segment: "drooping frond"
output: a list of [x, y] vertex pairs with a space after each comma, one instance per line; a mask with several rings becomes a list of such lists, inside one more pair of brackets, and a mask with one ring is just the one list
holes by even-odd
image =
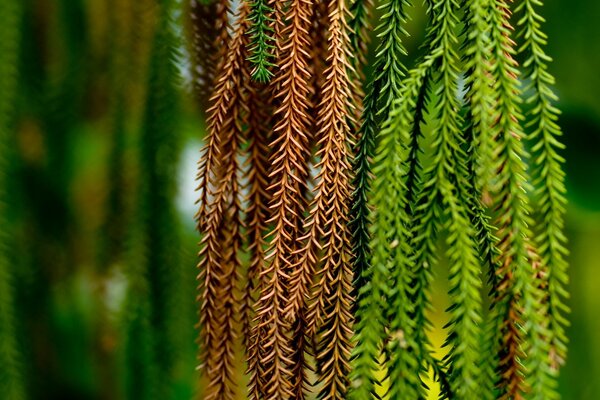
[[[270, 222], [275, 227], [268, 237], [269, 244], [265, 268], [261, 277], [261, 291], [257, 306], [258, 323], [254, 334], [258, 337], [269, 336], [270, 340], [261, 340], [258, 351], [261, 376], [258, 378], [263, 382], [266, 396], [275, 399], [284, 399], [292, 395], [293, 365], [292, 367], [293, 346], [289, 341], [292, 325], [285, 319], [289, 279], [295, 253], [299, 246], [305, 203], [303, 196], [308, 175], [308, 135], [310, 123], [308, 116], [309, 107], [308, 66], [310, 55], [308, 51], [313, 1], [293, 0], [285, 11], [286, 26], [280, 34], [284, 41], [278, 45], [278, 62], [279, 70], [272, 84], [277, 90], [275, 94], [278, 108], [275, 113], [275, 123], [273, 134], [270, 177], [272, 198], [270, 204]], [[274, 9], [277, 14], [281, 10], [281, 6]]]
[[275, 46], [273, 32], [273, 28], [270, 24], [273, 11], [267, 0], [254, 0], [252, 3], [252, 11], [249, 17], [252, 22], [251, 28], [248, 33], [251, 37], [250, 46], [250, 54], [249, 61], [253, 64], [252, 76], [256, 81], [265, 83], [269, 81], [273, 75], [272, 68], [275, 67], [274, 60], [275, 57], [274, 52]]
[[[498, 216], [497, 221], [500, 254], [498, 276], [501, 283], [496, 294], [498, 305], [502, 309], [500, 357], [499, 384], [501, 398], [523, 398], [550, 399], [555, 398], [553, 382], [549, 377], [549, 345], [547, 341], [548, 330], [545, 321], [545, 306], [537, 282], [528, 250], [532, 243], [531, 220], [531, 206], [526, 195], [530, 188], [526, 166], [527, 154], [523, 145], [524, 134], [520, 124], [522, 117], [519, 101], [520, 94], [517, 65], [512, 57], [515, 52], [511, 37], [510, 12], [508, 5], [504, 0], [494, 0], [490, 9], [492, 50], [495, 64], [494, 71], [496, 148], [495, 159], [498, 173], [497, 184], [493, 195]], [[528, 380], [534, 385], [526, 385]]]
[[[316, 333], [317, 384], [321, 387], [318, 398], [330, 400], [345, 399], [348, 389], [352, 343], [352, 269], [351, 240], [348, 225], [350, 166], [349, 153], [352, 134], [348, 125], [351, 103], [348, 27], [346, 23], [347, 11], [344, 1], [332, 0], [328, 3], [328, 55], [324, 74], [327, 78], [321, 87], [322, 96], [318, 117], [319, 128], [317, 178], [316, 196], [311, 206], [312, 228], [309, 234], [308, 245], [318, 244], [319, 240], [310, 236], [320, 235], [320, 248], [321, 259], [315, 272], [318, 277], [312, 291], [312, 299], [306, 320], [312, 325], [308, 328]], [[307, 279], [309, 285], [313, 279]]]
[[[365, 100], [361, 126], [358, 133], [354, 153], [353, 168], [354, 174], [351, 213], [351, 228], [354, 254], [353, 267], [355, 277], [354, 286], [359, 310], [357, 315], [369, 315], [369, 321], [357, 320], [355, 338], [355, 367], [351, 380], [356, 383], [353, 387], [349, 397], [357, 399], [366, 399], [374, 393], [376, 383], [375, 372], [378, 368], [380, 349], [384, 336], [384, 324], [383, 305], [386, 288], [386, 261], [382, 264], [371, 263], [371, 252], [369, 227], [371, 223], [368, 201], [371, 182], [371, 159], [375, 152], [376, 137], [382, 121], [387, 119], [394, 99], [400, 97], [400, 88], [405, 69], [400, 57], [406, 53], [401, 39], [406, 33], [404, 26], [407, 18], [405, 8], [409, 4], [404, 0], [391, 0], [381, 5], [382, 15], [378, 31], [382, 39], [377, 48], [373, 80], [370, 85]], [[385, 162], [393, 163], [392, 158], [387, 158]]]
[[[235, 357], [238, 332], [239, 313], [243, 308], [237, 292], [241, 278], [241, 265], [239, 254], [242, 245], [241, 230], [241, 198], [239, 181], [242, 171], [238, 155], [244, 140], [244, 130], [248, 124], [247, 94], [243, 80], [246, 55], [249, 6], [243, 2], [238, 11], [237, 24], [229, 43], [231, 50], [223, 64], [213, 96], [213, 104], [209, 110], [209, 140], [215, 138], [218, 145], [214, 154], [218, 154], [220, 161], [210, 173], [203, 175], [210, 178], [201, 182], [201, 196], [209, 203], [201, 206], [198, 215], [198, 229], [203, 234], [199, 256], [199, 286], [201, 299], [200, 322], [200, 339], [202, 367], [208, 382], [204, 395], [205, 399], [234, 399], [236, 394], [235, 381]], [[203, 157], [209, 156], [208, 150]]]
[[[206, 219], [209, 201], [209, 188], [214, 184], [215, 172], [219, 167], [219, 147], [221, 143], [221, 133], [222, 125], [227, 125], [228, 121], [224, 116], [228, 111], [230, 99], [226, 92], [231, 91], [228, 80], [235, 76], [234, 64], [239, 65], [235, 68], [240, 68], [239, 64], [244, 60], [235, 60], [235, 57], [242, 53], [241, 49], [232, 48], [229, 52], [223, 54], [223, 65], [208, 65], [203, 71], [211, 71], [214, 67], [221, 74], [215, 78], [208, 76], [204, 82], [210, 85], [214, 83], [215, 87], [210, 92], [210, 107], [207, 111], [207, 134], [202, 156], [198, 164], [198, 172], [196, 178], [198, 182], [197, 190], [201, 193], [198, 201], [199, 207], [196, 217], [199, 231], [201, 229], [201, 225]], [[228, 36], [229, 24], [227, 18], [230, 5], [228, 0], [218, 1], [219, 12], [217, 14], [218, 20], [222, 21], [222, 36], [218, 37], [217, 42], [223, 45], [231, 43], [233, 46], [233, 39]], [[241, 37], [235, 42], [242, 42]], [[206, 90], [210, 90], [210, 86], [208, 86]], [[203, 56], [199, 53], [198, 57]]]
[[[390, 113], [390, 118], [381, 133], [374, 161], [374, 173], [376, 177], [372, 202], [374, 206], [372, 233], [372, 280], [364, 287], [378, 292], [379, 308], [388, 301], [391, 307], [387, 313], [380, 311], [380, 318], [389, 319], [389, 327], [386, 339], [386, 365], [388, 370], [389, 386], [387, 395], [391, 398], [406, 399], [423, 399], [422, 386], [420, 378], [421, 364], [418, 355], [420, 344], [415, 342], [415, 323], [411, 287], [414, 278], [412, 264], [410, 244], [411, 236], [408, 206], [406, 202], [408, 190], [404, 179], [407, 172], [408, 149], [406, 143], [410, 143], [410, 112], [416, 103], [412, 100], [401, 104]], [[423, 82], [419, 70], [413, 70], [404, 83], [403, 95], [417, 91]], [[389, 168], [390, 161], [399, 167]], [[387, 273], [391, 282], [385, 282]], [[368, 285], [378, 285], [378, 290], [373, 287]], [[359, 312], [362, 304], [362, 300], [359, 304]]]
[[228, 20], [229, 0], [189, 0], [189, 42], [189, 50], [191, 54], [194, 96], [203, 113], [209, 107], [216, 72], [220, 63], [225, 56], [229, 25]]
[[[425, 173], [427, 177], [422, 192], [429, 199], [417, 207], [433, 207], [433, 212], [428, 223], [434, 229], [443, 227], [436, 219], [443, 214], [448, 216], [447, 229], [448, 256], [450, 264], [450, 290], [452, 304], [448, 310], [451, 318], [448, 324], [449, 332], [445, 345], [451, 346], [445, 359], [452, 395], [462, 399], [480, 399], [478, 379], [480, 375], [479, 365], [481, 353], [479, 349], [481, 310], [479, 264], [477, 256], [477, 248], [469, 218], [468, 186], [463, 137], [461, 135], [461, 119], [458, 113], [458, 104], [456, 96], [458, 73], [456, 46], [458, 41], [455, 32], [458, 21], [459, 3], [451, 0], [434, 1], [434, 7], [437, 11], [431, 34], [431, 56], [439, 55], [434, 64], [439, 71], [439, 88], [436, 93], [439, 100], [436, 108], [439, 127], [434, 135], [432, 164]], [[430, 238], [417, 239], [416, 267], [423, 269], [421, 262], [431, 257], [428, 253], [434, 245]], [[415, 227], [415, 235], [431, 234]], [[421, 212], [427, 215], [431, 210], [416, 211], [417, 221]], [[420, 292], [426, 291], [427, 287], [419, 287]], [[417, 303], [417, 310], [424, 308]]]
[[[474, 0], [464, 3], [465, 20], [463, 48], [466, 71], [465, 85], [467, 89], [465, 97], [466, 115], [463, 129], [467, 159], [467, 165], [470, 219], [475, 231], [479, 252], [479, 258], [482, 266], [487, 269], [488, 283], [491, 287], [492, 293], [497, 290], [498, 284], [496, 274], [498, 267], [497, 261], [498, 251], [496, 247], [497, 241], [493, 235], [494, 229], [490, 222], [485, 197], [494, 173], [493, 158], [493, 144], [494, 134], [492, 116], [493, 97], [492, 92], [492, 72], [491, 43], [487, 34], [490, 28], [489, 9], [489, 0]], [[480, 348], [485, 354], [482, 358], [481, 370], [482, 376], [479, 382], [482, 397], [490, 400], [494, 398], [495, 378], [498, 361], [497, 351], [498, 333], [495, 326], [497, 309], [492, 309], [486, 315], [482, 323], [483, 329], [482, 343]]]
[[268, 205], [271, 200], [269, 177], [270, 136], [271, 122], [270, 112], [272, 108], [269, 104], [270, 95], [267, 87], [257, 87], [255, 83], [249, 81], [249, 75], [245, 80], [248, 92], [248, 129], [246, 133], [246, 140], [248, 144], [247, 174], [248, 186], [246, 198], [247, 208], [245, 209], [247, 234], [247, 249], [250, 255], [245, 282], [242, 316], [242, 332], [245, 343], [249, 376], [248, 395], [249, 399], [260, 399], [263, 388], [259, 380], [259, 358], [257, 353], [259, 338], [253, 334], [252, 327], [256, 312], [257, 296], [262, 290], [261, 285], [261, 276], [265, 267], [266, 244], [264, 238], [267, 232], [268, 227], [266, 222], [269, 217]]
[[540, 253], [542, 268], [547, 272], [544, 278], [549, 283], [547, 296], [549, 319], [548, 332], [549, 336], [552, 368], [557, 373], [560, 366], [565, 363], [568, 339], [564, 328], [569, 325], [566, 316], [570, 311], [566, 301], [569, 297], [566, 287], [568, 283], [566, 238], [564, 234], [564, 216], [566, 204], [564, 174], [562, 167], [564, 159], [559, 153], [564, 147], [560, 140], [562, 133], [558, 121], [560, 112], [555, 105], [557, 98], [553, 91], [554, 78], [548, 70], [548, 64], [551, 60], [544, 50], [547, 38], [541, 27], [544, 20], [536, 9], [544, 5], [540, 0], [527, 0], [519, 3], [516, 13], [520, 18], [518, 24], [518, 36], [522, 43], [518, 51], [525, 56], [523, 77], [528, 81], [525, 90], [526, 102], [529, 107], [528, 114], [531, 122], [528, 127], [530, 131], [529, 138], [532, 144], [532, 181], [535, 192], [534, 209], [539, 210], [538, 229], [534, 230], [536, 244]]

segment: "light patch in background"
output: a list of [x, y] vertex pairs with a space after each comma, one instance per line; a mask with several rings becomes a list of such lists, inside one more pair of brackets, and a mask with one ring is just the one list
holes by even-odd
[[197, 163], [201, 155], [202, 141], [198, 140], [189, 140], [184, 146], [183, 150], [180, 157], [178, 171], [178, 191], [176, 199], [176, 206], [186, 228], [193, 228], [194, 224], [194, 216], [196, 212], [197, 205], [195, 204], [200, 194], [196, 190], [198, 185], [196, 181], [197, 167]]

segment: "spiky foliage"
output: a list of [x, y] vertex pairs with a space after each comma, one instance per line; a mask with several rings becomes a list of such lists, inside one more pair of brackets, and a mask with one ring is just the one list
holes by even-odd
[[[496, 242], [485, 202], [483, 196], [489, 186], [490, 178], [494, 173], [492, 152], [493, 148], [492, 109], [493, 104], [492, 91], [492, 62], [489, 58], [491, 47], [490, 39], [485, 33], [489, 31], [489, 18], [490, 2], [486, 0], [477, 0], [463, 3], [466, 17], [463, 46], [465, 64], [467, 69], [465, 83], [467, 90], [465, 98], [467, 108], [464, 129], [465, 142], [468, 160], [467, 169], [469, 183], [468, 190], [470, 194], [470, 216], [477, 238], [481, 265], [488, 270], [488, 283], [494, 292], [498, 286], [496, 271], [498, 266]], [[496, 344], [498, 339], [498, 335], [495, 324], [497, 320], [496, 309], [492, 309], [486, 316], [482, 325], [484, 330], [481, 351], [485, 352], [481, 364], [482, 377], [479, 381], [481, 386], [481, 395], [488, 400], [494, 398], [495, 376], [498, 360]]]
[[546, 307], [536, 279], [529, 250], [531, 243], [531, 208], [526, 194], [530, 187], [525, 163], [527, 156], [522, 141], [524, 134], [519, 122], [523, 118], [520, 109], [519, 88], [517, 64], [512, 57], [514, 53], [514, 44], [510, 37], [512, 29], [509, 22], [510, 12], [508, 5], [502, 0], [495, 0], [491, 10], [491, 33], [493, 43], [496, 115], [496, 169], [500, 172], [495, 193], [500, 256], [498, 273], [501, 283], [497, 293], [503, 308], [502, 332], [500, 360], [500, 394], [502, 398], [555, 398], [554, 383], [549, 376], [549, 346], [547, 339]]
[[[511, 35], [509, 4], [504, 0], [427, 0], [428, 27], [422, 56], [408, 73], [403, 63], [408, 1], [390, 0], [382, 4], [373, 76], [363, 105], [362, 85], [368, 40], [367, 30], [371, 1], [262, 1], [242, 2], [228, 57], [223, 61], [209, 124], [208, 146], [200, 163], [201, 195], [198, 228], [206, 234], [201, 250], [200, 274], [225, 277], [206, 281], [202, 307], [203, 322], [231, 344], [237, 332], [236, 316], [217, 303], [231, 298], [231, 310], [239, 310], [247, 357], [250, 399], [309, 398], [309, 378], [314, 371], [319, 399], [363, 399], [378, 398], [378, 375], [385, 374], [386, 396], [392, 399], [425, 399], [428, 395], [427, 374], [439, 383], [442, 399], [555, 398], [554, 383], [560, 337], [548, 316], [559, 320], [546, 292], [550, 279], [546, 263], [551, 241], [564, 260], [562, 236], [562, 173], [540, 168], [537, 186], [544, 221], [558, 215], [558, 222], [541, 241], [533, 240], [528, 200], [529, 180], [520, 107], [518, 72]], [[450, 306], [444, 359], [435, 359], [429, 339], [430, 294], [441, 241], [449, 263]], [[551, 157], [559, 169], [550, 80], [547, 76], [534, 88], [532, 116], [537, 129], [531, 138], [548, 144], [534, 147], [540, 163]], [[218, 363], [202, 365], [209, 375], [221, 370], [220, 396], [230, 396], [233, 360], [232, 346], [208, 334], [207, 346], [220, 346], [221, 351], [207, 349]], [[240, 248], [240, 212], [245, 213], [250, 261], [246, 267], [235, 258]], [[540, 42], [531, 31], [524, 32], [526, 54], [540, 54]], [[546, 69], [542, 56], [529, 56], [530, 76]], [[492, 308], [485, 314], [482, 278], [487, 274]], [[242, 183], [247, 182], [247, 201], [236, 201]], [[241, 172], [235, 155], [241, 151], [248, 158]], [[558, 272], [555, 293], [566, 281]], [[237, 46], [246, 40], [247, 56]], [[539, 18], [530, 14], [526, 27]], [[238, 306], [238, 282], [243, 286]], [[554, 303], [563, 311], [561, 296]], [[538, 131], [549, 124], [547, 135]], [[464, 75], [464, 91], [458, 89]], [[238, 38], [245, 23], [248, 30]]]
[[[0, 91], [2, 95], [0, 101], [0, 226], [5, 227], [9, 226], [8, 199], [9, 194], [8, 179], [8, 169], [9, 149], [14, 139], [11, 134], [13, 123], [13, 106], [16, 97], [19, 47], [20, 43], [19, 30], [21, 11], [21, 4], [17, 1], [7, 1], [0, 4], [0, 11], [4, 17], [4, 22], [0, 30], [0, 52], [2, 56], [0, 63]], [[3, 366], [0, 375], [0, 391], [8, 398], [19, 400], [25, 398], [25, 393], [18, 349], [15, 322], [15, 303], [13, 287], [14, 271], [10, 253], [11, 232], [4, 227], [0, 235], [0, 362]]]
[[376, 137], [381, 121], [387, 119], [394, 99], [400, 97], [400, 88], [405, 69], [400, 57], [406, 53], [401, 39], [405, 34], [406, 11], [405, 7], [409, 4], [404, 0], [390, 0], [381, 7], [383, 12], [378, 30], [382, 39], [376, 51], [377, 60], [374, 69], [374, 76], [365, 100], [363, 118], [354, 150], [355, 158], [353, 164], [355, 175], [353, 182], [354, 189], [351, 212], [351, 229], [353, 237], [355, 287], [358, 301], [359, 315], [370, 315], [369, 321], [359, 321], [356, 326], [355, 368], [352, 379], [357, 383], [351, 393], [352, 398], [363, 399], [374, 393], [376, 381], [375, 375], [384, 333], [383, 306], [386, 289], [385, 275], [386, 261], [371, 264], [370, 239], [369, 229], [370, 221], [368, 200], [371, 178], [370, 158], [373, 156]]
[[481, 307], [479, 265], [474, 234], [469, 218], [469, 200], [467, 170], [462, 162], [466, 157], [464, 146], [460, 132], [461, 127], [457, 101], [455, 93], [457, 88], [457, 56], [453, 48], [457, 41], [454, 31], [458, 21], [458, 1], [446, 0], [435, 4], [440, 7], [437, 19], [446, 21], [435, 28], [439, 35], [432, 42], [432, 46], [443, 54], [439, 60], [440, 80], [441, 87], [438, 91], [439, 103], [437, 107], [439, 122], [439, 132], [434, 143], [434, 156], [431, 179], [425, 186], [429, 186], [434, 179], [448, 216], [447, 231], [448, 258], [450, 263], [450, 293], [452, 297], [452, 304], [449, 309], [451, 319], [448, 325], [450, 329], [445, 345], [451, 346], [446, 357], [453, 396], [463, 399], [477, 399], [481, 397], [479, 384], [481, 352], [479, 345], [481, 316]]
[[248, 362], [249, 384], [248, 396], [251, 400], [260, 398], [263, 389], [258, 379], [260, 375], [258, 371], [259, 365], [258, 349], [259, 337], [254, 335], [252, 328], [257, 297], [261, 290], [262, 274], [265, 266], [266, 244], [264, 238], [267, 232], [267, 220], [269, 216], [268, 204], [271, 198], [269, 179], [269, 169], [271, 117], [270, 113], [273, 109], [269, 104], [270, 97], [268, 87], [257, 87], [247, 79], [246, 84], [249, 95], [248, 100], [248, 129], [246, 137], [248, 157], [247, 166], [248, 193], [246, 199], [248, 205], [246, 209], [247, 247], [251, 258], [247, 269], [242, 316], [242, 332], [244, 336]]
[[250, 49], [250, 55], [249, 60], [253, 66], [252, 77], [259, 82], [268, 82], [273, 75], [272, 69], [275, 65], [273, 61], [275, 56], [273, 51], [275, 47], [273, 33], [273, 29], [269, 24], [273, 11], [266, 0], [255, 0], [252, 4], [252, 11], [250, 17], [252, 24], [250, 31], [247, 33], [251, 36]]
[[328, 78], [323, 81], [321, 102], [318, 117], [320, 130], [318, 134], [319, 140], [317, 189], [317, 193], [311, 207], [312, 227], [308, 241], [309, 246], [318, 241], [310, 237], [317, 232], [321, 235], [321, 263], [316, 272], [320, 278], [316, 281], [307, 318], [312, 328], [317, 331], [316, 350], [318, 381], [321, 386], [319, 399], [345, 399], [347, 394], [352, 344], [352, 260], [348, 219], [350, 188], [349, 144], [352, 136], [348, 122], [351, 105], [348, 27], [346, 23], [347, 10], [344, 1], [332, 0], [328, 2], [329, 21], [328, 26], [328, 56], [324, 75]]
[[567, 288], [568, 280], [566, 257], [568, 253], [564, 231], [564, 216], [566, 203], [563, 165], [564, 159], [559, 153], [564, 147], [559, 139], [562, 134], [558, 121], [559, 111], [555, 105], [557, 98], [552, 89], [554, 78], [548, 71], [548, 64], [551, 60], [542, 47], [546, 46], [547, 37], [542, 30], [543, 17], [535, 10], [544, 4], [540, 0], [527, 0], [519, 4], [516, 12], [520, 19], [518, 23], [519, 37], [522, 42], [519, 52], [525, 56], [523, 78], [529, 81], [525, 90], [529, 120], [529, 138], [532, 144], [532, 158], [533, 162], [532, 177], [536, 197], [534, 207], [539, 213], [538, 229], [534, 231], [538, 250], [540, 254], [544, 278], [549, 283], [547, 296], [549, 319], [548, 333], [551, 346], [551, 357], [552, 369], [558, 372], [559, 367], [565, 362], [568, 340], [564, 329], [569, 324], [565, 317], [569, 312], [569, 306], [565, 303], [568, 298]]
[[[201, 300], [200, 321], [201, 336], [199, 340], [202, 352], [201, 358], [208, 383], [203, 397], [207, 399], [235, 399], [236, 388], [234, 384], [236, 340], [239, 335], [237, 322], [242, 305], [236, 290], [241, 279], [239, 252], [242, 245], [240, 190], [238, 177], [242, 173], [238, 155], [244, 140], [244, 127], [247, 123], [248, 112], [245, 108], [247, 94], [242, 81], [247, 43], [248, 17], [249, 9], [245, 2], [237, 15], [237, 25], [228, 44], [233, 50], [228, 53], [218, 77], [209, 112], [209, 141], [204, 160], [212, 150], [219, 155], [219, 162], [213, 164], [211, 171], [201, 170], [201, 197], [208, 200], [208, 204], [197, 213], [198, 230], [203, 234], [200, 253], [199, 270], [199, 284]], [[208, 163], [201, 163], [201, 168], [209, 168]]]
[[311, 24], [312, 2], [303, 0], [293, 0], [281, 18], [289, 22], [281, 33], [284, 40], [279, 46], [279, 71], [274, 83], [279, 90], [276, 96], [280, 103], [276, 112], [276, 121], [274, 129], [274, 139], [271, 146], [274, 150], [271, 160], [272, 169], [270, 174], [273, 198], [269, 205], [271, 216], [270, 221], [275, 226], [269, 237], [269, 247], [265, 269], [262, 276], [263, 282], [257, 308], [259, 322], [256, 329], [259, 338], [266, 333], [271, 339], [267, 341], [261, 340], [259, 349], [262, 379], [264, 383], [267, 397], [279, 399], [292, 395], [293, 383], [293, 368], [290, 364], [294, 349], [288, 338], [291, 326], [284, 316], [287, 301], [288, 279], [291, 272], [292, 261], [290, 257], [298, 248], [298, 242], [302, 235], [301, 229], [304, 201], [302, 197], [308, 174], [307, 167], [309, 111], [308, 66], [309, 55], [307, 47], [310, 35], [308, 30]]
[[188, 38], [189, 48], [191, 55], [194, 96], [202, 110], [205, 111], [210, 103], [210, 99], [217, 69], [224, 57], [228, 34], [228, 20], [229, 2], [225, 0], [189, 0]]
[[[451, 319], [447, 326], [451, 329], [444, 345], [452, 346], [445, 358], [453, 396], [463, 399], [477, 399], [481, 398], [479, 381], [481, 357], [480, 340], [480, 330], [482, 302], [480, 294], [481, 281], [477, 247], [470, 219], [469, 185], [467, 168], [463, 161], [467, 158], [464, 148], [464, 138], [460, 136], [461, 124], [455, 92], [457, 88], [457, 56], [453, 47], [458, 41], [453, 31], [458, 23], [458, 1], [447, 0], [436, 3], [435, 7], [439, 7], [437, 19], [446, 21], [433, 29], [438, 33], [432, 44], [432, 54], [438, 52], [442, 54], [439, 61], [440, 81], [438, 112], [439, 133], [434, 142], [434, 156], [431, 179], [427, 182], [426, 187], [432, 184], [437, 187], [442, 198], [440, 203], [446, 208], [448, 237], [447, 241], [450, 266], [450, 293], [452, 297], [452, 304], [449, 309]], [[432, 187], [431, 196], [436, 192]], [[484, 79], [483, 86], [487, 85]]]

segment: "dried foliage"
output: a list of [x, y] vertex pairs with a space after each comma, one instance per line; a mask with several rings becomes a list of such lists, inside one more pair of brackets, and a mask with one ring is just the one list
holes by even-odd
[[[237, 6], [231, 29], [223, 29], [211, 43], [225, 42], [227, 50], [220, 55], [207, 119], [209, 128], [198, 174], [200, 196], [197, 222], [201, 237], [199, 274], [201, 368], [208, 381], [204, 399], [232, 399], [237, 390], [238, 342], [244, 346], [250, 399], [306, 399], [316, 393], [319, 399], [426, 399], [431, 378], [439, 384], [439, 399], [555, 399], [557, 373], [566, 355], [566, 246], [563, 234], [565, 198], [557, 116], [540, 25], [539, 0], [524, 0], [518, 7], [517, 35], [511, 25], [511, 3], [506, 0], [426, 0], [428, 24], [422, 55], [410, 69], [406, 67], [404, 43], [410, 4], [407, 0], [385, 0], [380, 6], [372, 77], [363, 94], [373, 2], [369, 0], [290, 1], [244, 0]], [[436, 359], [429, 339], [432, 284], [442, 251], [449, 264], [449, 301], [445, 356]], [[522, 95], [526, 93], [531, 126], [524, 126]], [[522, 69], [514, 59], [518, 50], [526, 56]], [[524, 90], [518, 81], [522, 70], [530, 85]], [[532, 141], [533, 162], [526, 152], [525, 140]], [[209, 45], [194, 46], [195, 52], [208, 51]]]
[[189, 47], [191, 56], [194, 96], [203, 112], [208, 107], [212, 91], [216, 72], [220, 61], [224, 59], [226, 45], [228, 36], [228, 16], [229, 6], [228, 1], [196, 0], [189, 0], [189, 17], [187, 26]]
[[231, 48], [217, 78], [211, 108], [207, 111], [210, 140], [203, 159], [212, 161], [200, 165], [200, 189], [207, 202], [205, 208], [201, 208], [197, 216], [198, 228], [203, 234], [201, 244], [199, 268], [199, 283], [201, 307], [200, 320], [200, 345], [203, 350], [202, 359], [208, 383], [203, 396], [207, 399], [234, 399], [236, 394], [235, 385], [235, 361], [236, 343], [239, 336], [239, 312], [243, 309], [240, 297], [237, 291], [242, 274], [239, 253], [242, 245], [241, 230], [241, 195], [239, 179], [242, 171], [238, 155], [245, 138], [244, 129], [248, 123], [247, 94], [244, 87], [245, 51], [248, 43], [246, 35], [249, 25], [247, 18], [249, 9], [246, 5], [239, 10], [237, 25], [227, 44]]

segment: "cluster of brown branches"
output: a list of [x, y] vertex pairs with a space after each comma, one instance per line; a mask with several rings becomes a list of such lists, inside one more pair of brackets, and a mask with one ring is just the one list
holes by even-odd
[[[350, 38], [349, 15], [345, 2], [339, 0], [243, 1], [233, 10], [233, 2], [223, 1], [207, 5], [195, 0], [192, 4], [196, 91], [200, 99], [210, 86], [211, 97], [207, 115], [208, 134], [198, 173], [200, 199], [196, 225], [202, 235], [199, 266], [200, 340], [202, 369], [207, 381], [203, 399], [232, 399], [241, 363], [238, 356], [244, 350], [249, 381], [248, 396], [252, 399], [303, 399], [317, 384], [323, 399], [345, 399], [348, 386], [353, 332], [352, 249], [349, 225], [351, 189], [350, 151], [357, 112], [353, 104], [362, 92], [352, 78], [358, 74], [351, 52], [366, 51], [365, 31]], [[260, 83], [254, 76], [255, 68], [250, 61], [257, 12], [266, 14], [264, 30], [273, 43], [269, 45], [274, 59], [269, 61], [270, 82]], [[229, 51], [214, 51], [218, 58], [210, 60], [205, 57], [210, 47]]]

